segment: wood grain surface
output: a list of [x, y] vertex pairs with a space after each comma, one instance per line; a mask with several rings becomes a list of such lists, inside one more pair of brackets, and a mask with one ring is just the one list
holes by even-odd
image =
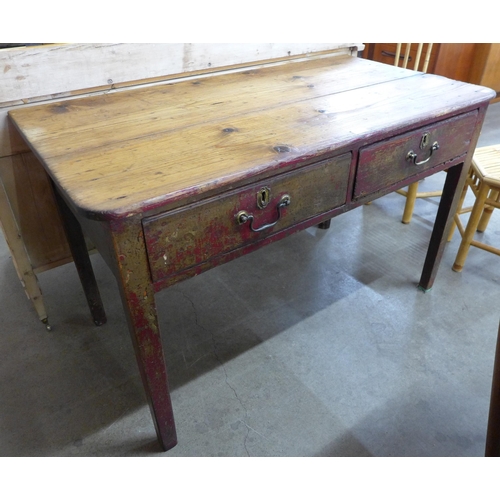
[[287, 63], [287, 65], [240, 72], [135, 90], [106, 96], [87, 97], [62, 103], [37, 106], [9, 112], [19, 130], [45, 165], [50, 175], [85, 216], [98, 219], [127, 217], [181, 200], [185, 201], [245, 184], [246, 179], [269, 175], [300, 162], [305, 163], [333, 151], [341, 153], [343, 147], [350, 147], [358, 141], [372, 142], [379, 133], [402, 130], [421, 120], [433, 121], [454, 111], [483, 101], [488, 90], [439, 77], [396, 68], [348, 56]]

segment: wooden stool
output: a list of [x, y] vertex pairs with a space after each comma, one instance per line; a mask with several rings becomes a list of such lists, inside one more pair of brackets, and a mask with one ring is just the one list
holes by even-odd
[[[481, 232], [485, 231], [494, 208], [500, 208], [500, 145], [476, 148], [466, 183], [454, 219], [454, 223], [449, 235], [448, 242], [451, 238], [456, 224], [463, 239], [462, 240], [452, 269], [457, 272], [462, 271], [469, 249], [471, 245], [482, 249], [500, 256], [500, 249], [473, 239], [475, 231]], [[469, 186], [476, 198], [473, 206], [462, 208]], [[470, 211], [469, 221], [464, 229], [459, 216]]]

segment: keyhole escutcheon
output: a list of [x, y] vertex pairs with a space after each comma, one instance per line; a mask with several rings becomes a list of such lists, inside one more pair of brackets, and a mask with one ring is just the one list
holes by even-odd
[[258, 208], [262, 209], [266, 207], [269, 203], [271, 198], [271, 191], [269, 187], [264, 187], [258, 191], [257, 196], [257, 204]]

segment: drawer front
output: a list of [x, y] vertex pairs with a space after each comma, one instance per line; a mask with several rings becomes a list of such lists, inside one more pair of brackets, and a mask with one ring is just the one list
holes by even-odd
[[244, 188], [208, 200], [142, 220], [152, 277], [155, 282], [216, 258], [217, 256], [265, 238], [284, 229], [345, 204], [352, 156], [350, 153], [302, 168], [296, 171], [274, 177]]
[[[354, 192], [355, 199], [374, 193], [381, 189], [398, 183], [455, 158], [467, 152], [477, 120], [477, 110], [469, 113], [440, 122], [431, 125], [394, 138], [371, 145], [360, 150]], [[433, 145], [437, 143], [439, 148], [433, 150]]]

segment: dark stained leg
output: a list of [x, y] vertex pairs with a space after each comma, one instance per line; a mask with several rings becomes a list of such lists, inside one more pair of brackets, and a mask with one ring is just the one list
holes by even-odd
[[317, 227], [321, 229], [326, 230], [330, 228], [331, 223], [331, 219], [330, 219], [318, 224], [318, 226]]
[[52, 185], [66, 235], [75, 265], [77, 269], [80, 279], [90, 310], [94, 322], [98, 327], [106, 322], [106, 317], [99, 291], [90, 260], [86, 243], [80, 224], [63, 199], [54, 185]]
[[463, 163], [448, 169], [447, 175], [431, 237], [421, 277], [419, 284], [419, 288], [424, 291], [428, 291], [432, 288], [444, 250], [448, 235], [459, 200], [468, 171]]
[[485, 456], [490, 457], [500, 457], [500, 327], [497, 341], [496, 350], [491, 393], [489, 414], [486, 439]]
[[159, 442], [165, 451], [177, 445], [177, 439], [168, 383], [165, 361], [159, 328], [153, 287], [150, 276], [141, 224], [140, 220], [135, 222], [128, 221], [113, 229], [113, 235], [117, 261], [116, 274], [124, 308], [138, 365], [150, 408]]

